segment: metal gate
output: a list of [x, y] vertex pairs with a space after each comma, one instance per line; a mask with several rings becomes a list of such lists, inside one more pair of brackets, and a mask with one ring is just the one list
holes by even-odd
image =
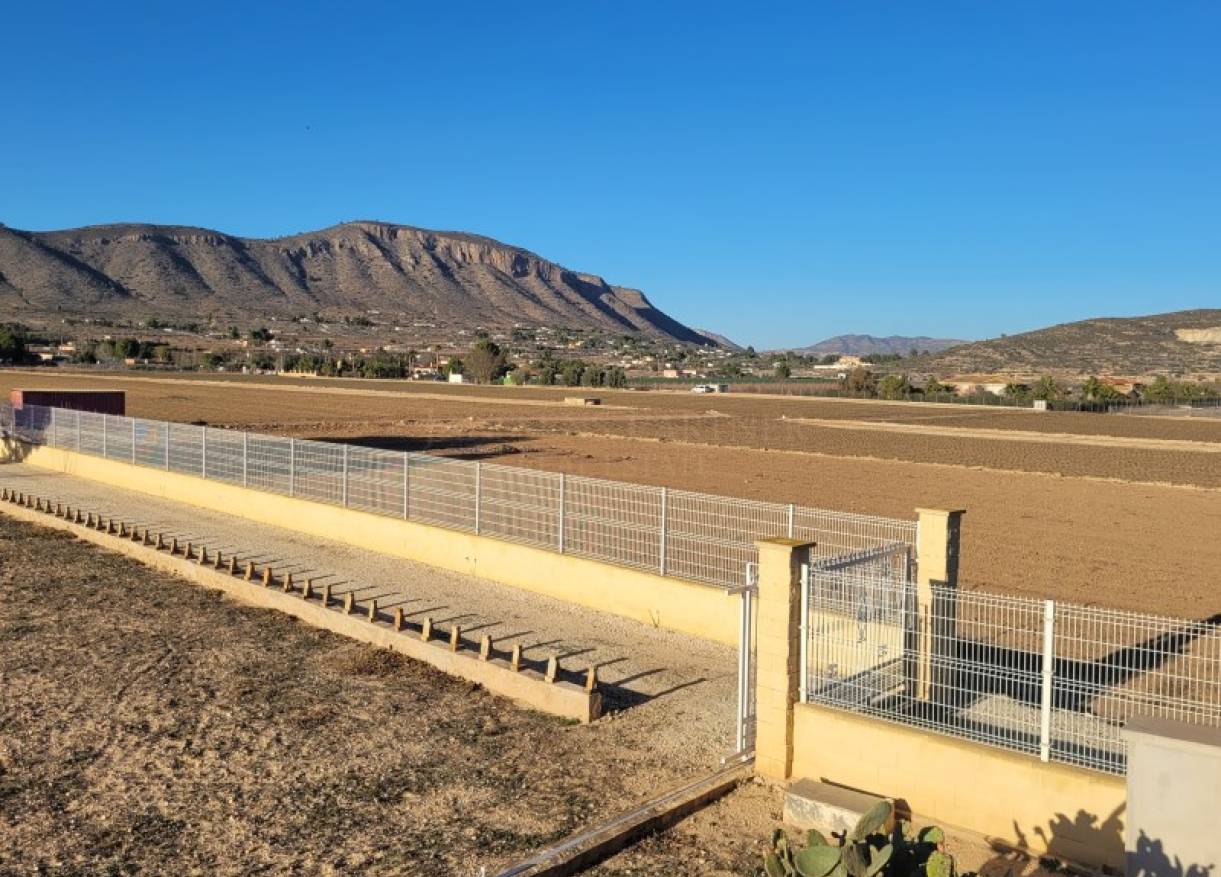
[[904, 665], [909, 643], [915, 628], [914, 593], [910, 545], [898, 542], [850, 554], [812, 560], [802, 580], [801, 701], [856, 707], [870, 707], [902, 693], [910, 670]]
[[748, 758], [753, 756], [755, 749], [756, 715], [756, 673], [755, 606], [758, 589], [758, 563], [749, 562], [745, 565], [743, 586], [727, 590], [726, 594], [738, 594], [740, 598], [739, 615], [739, 647], [737, 677], [737, 701], [734, 751], [725, 761]]

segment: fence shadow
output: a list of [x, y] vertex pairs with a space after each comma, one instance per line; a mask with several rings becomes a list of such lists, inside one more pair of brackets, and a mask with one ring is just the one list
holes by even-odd
[[[369, 435], [353, 437], [320, 437], [320, 441], [350, 444], [373, 449], [400, 452], [414, 452], [456, 451], [461, 452], [445, 455], [461, 459], [474, 460], [498, 457], [519, 452], [511, 443], [523, 441], [522, 435], [450, 436], [430, 437]], [[485, 449], [474, 453], [468, 449], [479, 448]]]

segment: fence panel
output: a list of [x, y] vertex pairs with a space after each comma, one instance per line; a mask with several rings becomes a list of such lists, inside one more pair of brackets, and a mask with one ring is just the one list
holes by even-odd
[[559, 544], [559, 526], [561, 477], [553, 473], [483, 463], [480, 467], [479, 490], [480, 502], [479, 517], [480, 533], [500, 538], [555, 549]]
[[203, 428], [186, 424], [170, 423], [169, 428], [169, 470], [185, 474], [200, 476], [204, 471], [203, 448]]
[[661, 554], [662, 488], [571, 476], [566, 478], [564, 509], [564, 536], [565, 550], [571, 553], [659, 572]]
[[349, 450], [348, 463], [347, 501], [350, 507], [385, 515], [404, 517], [405, 465], [405, 454], [352, 446]]
[[166, 468], [168, 444], [168, 425], [161, 422], [142, 419], [134, 419], [136, 443], [133, 459], [137, 464], [157, 468]]
[[796, 506], [793, 512], [794, 520], [793, 537], [799, 539], [816, 543], [815, 554], [819, 556], [837, 556], [888, 543], [901, 542], [914, 546], [916, 539], [916, 522]]
[[104, 415], [105, 419], [106, 453], [106, 458], [127, 462], [131, 462], [133, 458], [133, 439], [132, 426], [133, 422], [130, 418], [112, 415]]
[[756, 562], [759, 555], [754, 543], [757, 539], [788, 536], [789, 506], [780, 504], [742, 500], [677, 490], [667, 490], [665, 507], [665, 569], [666, 573], [696, 581], [715, 583], [731, 582], [740, 577], [747, 564]]
[[293, 475], [293, 496], [336, 505], [345, 505], [346, 473], [345, 475], [347, 445], [305, 440], [296, 440], [292, 449]]
[[1052, 758], [1074, 764], [1121, 773], [1126, 754], [1120, 728], [1133, 715], [1154, 715], [1221, 728], [1221, 629], [1216, 618], [1196, 621], [1059, 603], [1055, 606], [1053, 708], [1051, 722]]
[[238, 431], [215, 428], [207, 428], [205, 445], [206, 455], [206, 470], [208, 478], [234, 484], [245, 484], [245, 448], [243, 438], [244, 434]]
[[410, 519], [466, 531], [474, 531], [476, 527], [476, 463], [413, 453], [409, 457], [408, 487], [409, 491], [408, 506]]
[[247, 434], [246, 440], [247, 446], [246, 474], [248, 487], [286, 495], [294, 495], [293, 476], [295, 443], [291, 439], [251, 434]]

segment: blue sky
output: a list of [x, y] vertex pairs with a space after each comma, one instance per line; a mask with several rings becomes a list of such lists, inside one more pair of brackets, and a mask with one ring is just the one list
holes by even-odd
[[1221, 304], [1221, 3], [1021, 2], [723, 4], [719, 3], [570, 3], [12, 4], [7, 10], [0, 107], [0, 223], [33, 230], [126, 220], [203, 225], [242, 235], [277, 236], [362, 217], [486, 234], [647, 293], [655, 304], [678, 318], [760, 347], [803, 344], [844, 332], [984, 337], [1090, 316], [1145, 313]]

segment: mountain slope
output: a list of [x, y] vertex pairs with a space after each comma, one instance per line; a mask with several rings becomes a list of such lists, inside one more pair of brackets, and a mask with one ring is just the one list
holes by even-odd
[[869, 335], [839, 335], [806, 347], [794, 349], [793, 352], [805, 355], [822, 356], [832, 354], [861, 356], [871, 354], [908, 354], [913, 348], [917, 350], [935, 352], [958, 345], [970, 343], [962, 340], [934, 338], [923, 336], [897, 336], [877, 337]]
[[109, 225], [48, 232], [29, 232], [0, 226], [0, 313], [8, 320], [68, 314], [138, 318], [297, 316], [317, 311], [354, 314], [377, 311], [389, 317], [452, 326], [531, 324], [642, 333], [694, 343], [708, 343], [707, 339], [656, 309], [639, 290], [613, 286], [598, 276], [571, 271], [526, 250], [473, 234], [433, 231], [395, 224], [361, 221], [277, 239], [246, 239], [203, 228], [133, 224]]
[[1221, 373], [1221, 309], [1203, 309], [1127, 318], [1100, 318], [1062, 324], [1021, 334], [964, 345], [929, 357], [921, 357], [915, 368], [940, 374], [959, 373], [998, 373], [1086, 375], [1090, 374], [1138, 376], [1157, 374]]

